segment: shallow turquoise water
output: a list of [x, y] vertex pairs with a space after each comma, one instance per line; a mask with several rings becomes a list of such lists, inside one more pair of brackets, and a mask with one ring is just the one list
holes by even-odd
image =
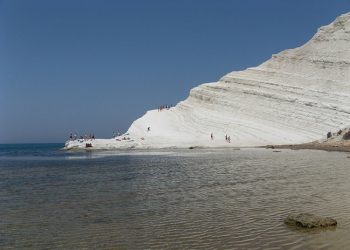
[[[0, 249], [204, 249], [346, 249], [350, 244], [350, 160], [345, 153], [314, 151], [299, 151], [283, 150], [277, 153], [266, 149], [215, 149], [140, 151], [112, 151], [68, 153], [60, 150], [61, 144], [42, 145], [0, 146]], [[311, 231], [300, 231], [283, 225], [283, 219], [291, 212], [311, 212], [336, 218], [339, 224], [335, 230]]]

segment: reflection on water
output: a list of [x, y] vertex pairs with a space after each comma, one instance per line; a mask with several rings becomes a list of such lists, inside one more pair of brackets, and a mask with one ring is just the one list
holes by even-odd
[[72, 153], [74, 154], [66, 155], [65, 158], [68, 159], [72, 160], [76, 159], [97, 158], [101, 158], [115, 156], [145, 156], [149, 155], [154, 156], [158, 155], [159, 156], [171, 155], [175, 153], [174, 152], [164, 151], [166, 150], [156, 151], [152, 151], [144, 150], [140, 151], [130, 150], [123, 150], [115, 151], [111, 150], [109, 151], [89, 151], [77, 152], [77, 154]]
[[[109, 152], [67, 154], [31, 159], [0, 157], [0, 249], [20, 248], [31, 249], [147, 249], [160, 249], [346, 249], [350, 244], [350, 161], [345, 153], [331, 153], [319, 151], [296, 151], [284, 150], [278, 153], [264, 149], [253, 149], [235, 150], [229, 149], [211, 150], [200, 150]], [[334, 230], [297, 230], [283, 224], [283, 220], [290, 212], [309, 212], [338, 219], [338, 227]]]

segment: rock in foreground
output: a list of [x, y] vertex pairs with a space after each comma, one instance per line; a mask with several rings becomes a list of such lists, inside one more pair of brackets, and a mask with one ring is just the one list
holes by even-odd
[[285, 220], [285, 224], [290, 225], [306, 228], [312, 228], [329, 227], [336, 226], [338, 222], [334, 219], [329, 217], [321, 217], [313, 214], [307, 213], [301, 213], [299, 214], [292, 214], [288, 216]]

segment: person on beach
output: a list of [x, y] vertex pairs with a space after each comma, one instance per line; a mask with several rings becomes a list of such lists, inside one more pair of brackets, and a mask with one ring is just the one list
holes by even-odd
[[230, 143], [230, 136], [228, 136], [227, 141], [228, 139], [228, 143]]
[[148, 133], [150, 131], [150, 127], [148, 127], [147, 129]]
[[213, 133], [211, 133], [211, 140], [213, 140]]
[[228, 141], [228, 137], [226, 133], [225, 138], [226, 143]]

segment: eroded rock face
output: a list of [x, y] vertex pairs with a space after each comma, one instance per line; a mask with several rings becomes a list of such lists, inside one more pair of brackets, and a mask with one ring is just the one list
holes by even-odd
[[301, 213], [299, 214], [292, 214], [290, 215], [284, 220], [285, 224], [295, 226], [306, 228], [316, 228], [333, 227], [337, 225], [337, 221], [335, 219], [328, 217], [323, 217], [308, 213]]
[[[323, 138], [326, 132], [349, 126], [350, 111], [350, 12], [339, 17], [331, 24], [320, 28], [313, 38], [301, 47], [280, 52], [264, 63], [256, 67], [230, 73], [221, 78], [218, 82], [203, 84], [191, 90], [189, 97], [170, 110], [162, 112], [150, 112], [133, 123], [128, 132], [137, 137], [150, 137], [144, 142], [154, 140], [150, 143], [159, 144], [160, 139], [172, 145], [196, 144], [200, 146], [217, 143], [219, 138], [224, 138], [226, 133], [233, 138], [230, 145], [235, 146], [255, 146], [305, 143]], [[154, 128], [151, 134], [146, 131], [147, 126]], [[215, 140], [207, 140], [212, 132]], [[224, 144], [215, 146], [226, 146], [225, 140], [220, 140]]]
[[[319, 29], [312, 39], [300, 47], [283, 51], [277, 54], [259, 66], [229, 73], [216, 82], [203, 84], [192, 89], [188, 98], [170, 109], [148, 111], [144, 116], [133, 122], [127, 133], [121, 137], [130, 138], [127, 140], [94, 140], [94, 149], [123, 148], [139, 147], [144, 148], [153, 148], [172, 147], [187, 148], [194, 145], [202, 147], [236, 147], [293, 144], [308, 143], [325, 137], [328, 131], [333, 131], [349, 126], [350, 116], [350, 12], [340, 16], [332, 23]], [[67, 143], [66, 148], [84, 148], [85, 144], [73, 142]], [[228, 143], [225, 139], [225, 135], [233, 139]], [[327, 138], [331, 140], [334, 136], [330, 133]]]

